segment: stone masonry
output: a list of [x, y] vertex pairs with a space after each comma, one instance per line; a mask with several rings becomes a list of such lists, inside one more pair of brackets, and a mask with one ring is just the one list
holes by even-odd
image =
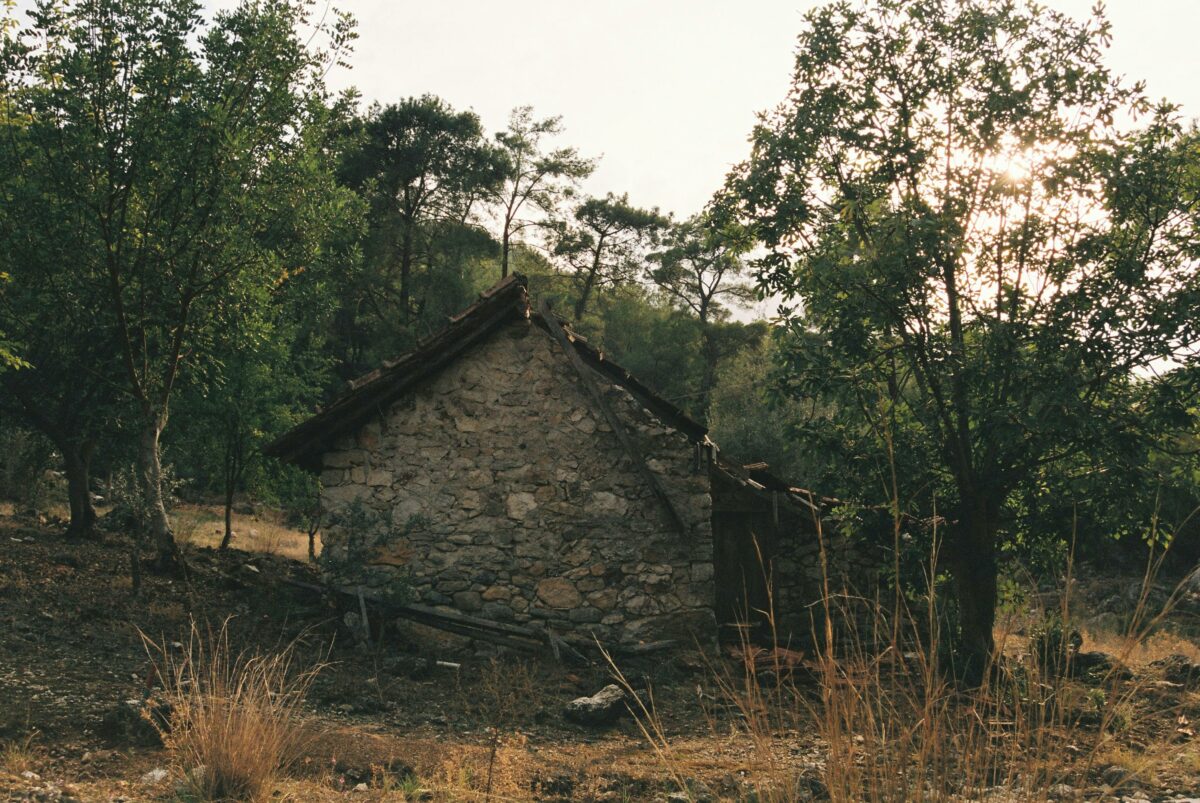
[[625, 390], [594, 374], [610, 403], [665, 486], [691, 531], [686, 536], [673, 529], [552, 336], [528, 321], [510, 322], [350, 436], [342, 436], [323, 457], [323, 501], [330, 523], [323, 533], [325, 565], [341, 583], [359, 583], [383, 592], [398, 583], [410, 583], [419, 601], [505, 621], [549, 623], [557, 630], [619, 643], [694, 633], [708, 639], [714, 631], [710, 479], [689, 438], [656, 419]]

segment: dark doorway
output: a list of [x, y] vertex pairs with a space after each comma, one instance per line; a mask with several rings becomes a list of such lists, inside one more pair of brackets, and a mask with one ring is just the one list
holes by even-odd
[[769, 587], [775, 550], [775, 529], [771, 512], [756, 512], [747, 510], [731, 511], [716, 509], [713, 513], [715, 604], [721, 640], [737, 642], [748, 639], [757, 642], [769, 640], [771, 596]]

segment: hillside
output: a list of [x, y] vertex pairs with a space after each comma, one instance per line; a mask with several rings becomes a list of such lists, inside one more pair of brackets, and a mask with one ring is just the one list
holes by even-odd
[[[189, 620], [204, 630], [227, 621], [233, 650], [271, 652], [295, 641], [299, 663], [327, 662], [309, 691], [301, 726], [312, 734], [301, 760], [278, 786], [277, 793], [294, 800], [483, 800], [490, 771], [493, 800], [732, 800], [825, 798], [829, 747], [819, 722], [779, 716], [765, 744], [740, 694], [740, 661], [687, 651], [622, 669], [657, 709], [656, 752], [629, 716], [604, 729], [571, 724], [562, 718], [563, 705], [612, 681], [606, 666], [562, 666], [550, 658], [509, 654], [410, 624], [388, 621], [374, 646], [357, 645], [336, 604], [279, 579], [317, 580], [311, 566], [283, 556], [192, 548], [188, 580], [147, 576], [140, 596], [130, 595], [125, 538], [110, 532], [101, 543], [71, 543], [45, 527], [0, 517], [0, 739], [0, 787], [9, 800], [171, 800], [186, 768], [122, 702], [153, 697], [159, 684], [140, 634], [179, 652], [189, 637]], [[1191, 724], [1200, 719], [1200, 684], [1185, 685], [1160, 658], [1181, 650], [1197, 661], [1200, 647], [1164, 630], [1131, 656], [1131, 675], [1120, 694], [1123, 722], [1107, 741], [1100, 738], [1101, 723], [1084, 717], [1046, 738], [1044, 759], [1063, 780], [1042, 790], [1042, 799], [1184, 800], [1200, 792], [1200, 749]], [[1080, 607], [1095, 613], [1131, 582], [1099, 577], [1078, 582]], [[822, 686], [798, 672], [788, 685], [815, 713]], [[998, 786], [956, 799], [1025, 800], [1022, 792]], [[1083, 681], [1073, 688], [1085, 709], [1102, 683]], [[1083, 649], [1114, 648], [1111, 635], [1089, 634]], [[1187, 628], [1195, 613], [1177, 612], [1172, 626]]]

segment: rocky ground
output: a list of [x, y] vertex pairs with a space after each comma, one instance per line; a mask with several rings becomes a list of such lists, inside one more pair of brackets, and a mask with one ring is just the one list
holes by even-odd
[[[127, 543], [120, 533], [82, 544], [66, 540], [51, 527], [0, 516], [0, 799], [59, 801], [173, 800], [183, 769], [123, 701], [143, 699], [156, 683], [142, 636], [167, 645], [185, 642], [191, 621], [217, 627], [228, 618], [231, 638], [239, 648], [269, 652], [295, 640], [302, 662], [326, 662], [308, 698], [305, 725], [314, 735], [303, 762], [277, 791], [286, 800], [486, 799], [504, 800], [761, 800], [765, 776], [782, 768], [791, 777], [790, 797], [825, 798], [822, 771], [825, 750], [814, 726], [795, 721], [776, 732], [765, 746], [745, 737], [743, 713], [723, 696], [715, 675], [739, 669], [731, 659], [683, 653], [623, 665], [626, 675], [658, 712], [657, 752], [633, 719], [565, 711], [571, 700], [599, 692], [613, 680], [608, 666], [562, 666], [549, 657], [507, 655], [420, 627], [390, 622], [370, 647], [357, 642], [336, 602], [280, 581], [282, 577], [316, 581], [309, 565], [279, 555], [192, 548], [188, 578], [146, 576], [140, 594], [131, 594]], [[1146, 653], [1131, 672], [1147, 682], [1127, 738], [1092, 766], [1042, 794], [1043, 799], [1183, 800], [1200, 795], [1200, 740], [1194, 740], [1191, 723], [1200, 721], [1200, 692], [1158, 655]], [[1001, 789], [964, 791], [964, 798], [1021, 800]], [[1077, 750], [1087, 750], [1086, 733], [1071, 733]]]

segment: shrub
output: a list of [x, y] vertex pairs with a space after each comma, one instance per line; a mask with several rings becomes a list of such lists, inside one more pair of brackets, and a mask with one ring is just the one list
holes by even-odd
[[1068, 626], [1057, 613], [1049, 613], [1032, 630], [1030, 637], [1031, 652], [1043, 673], [1053, 677], [1062, 676], [1068, 671], [1068, 667], [1082, 645], [1082, 637], [1079, 631]]
[[39, 434], [30, 430], [4, 427], [0, 429], [0, 497], [14, 502], [20, 513], [35, 513], [41, 510], [47, 501], [50, 486], [46, 475], [52, 464], [53, 451], [49, 442]]
[[276, 779], [298, 761], [310, 738], [301, 724], [301, 708], [306, 694], [321, 666], [298, 671], [295, 659], [295, 643], [271, 654], [234, 653], [229, 644], [228, 620], [218, 632], [203, 634], [193, 625], [188, 645], [179, 653], [143, 637], [160, 675], [171, 712], [169, 727], [159, 729], [165, 745], [175, 751], [186, 772], [185, 785], [190, 796], [203, 800], [257, 801], [269, 797]]

